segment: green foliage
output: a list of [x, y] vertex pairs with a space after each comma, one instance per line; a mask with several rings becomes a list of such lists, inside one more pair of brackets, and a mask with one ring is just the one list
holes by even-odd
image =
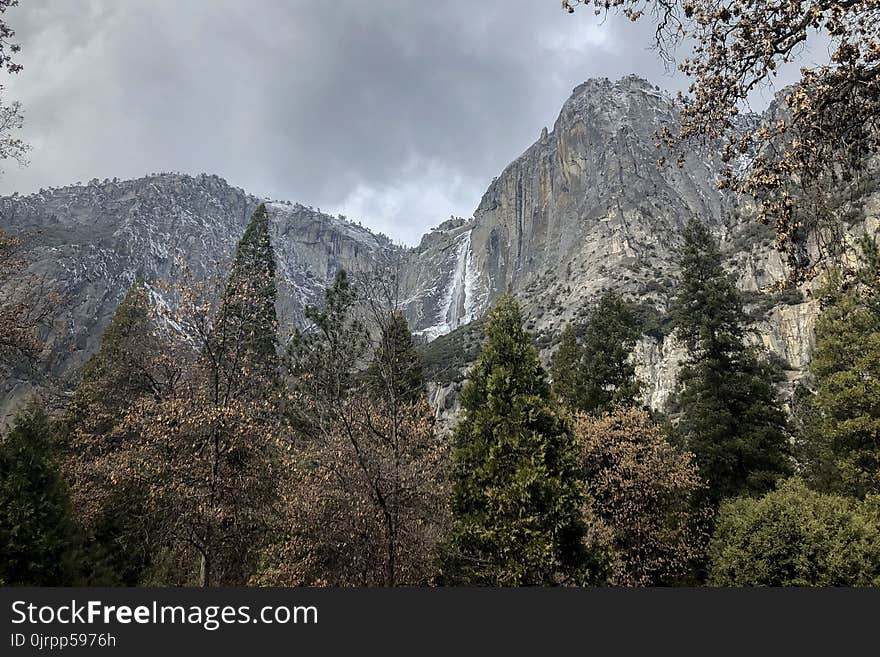
[[652, 303], [648, 301], [643, 301], [632, 305], [632, 311], [636, 325], [641, 334], [646, 335], [658, 341], [663, 341], [674, 332], [673, 319], [669, 313], [661, 311]]
[[95, 434], [109, 434], [118, 420], [120, 413], [140, 396], [160, 394], [162, 388], [169, 383], [167, 372], [158, 372], [152, 365], [162, 346], [153, 331], [154, 327], [150, 315], [150, 300], [143, 282], [138, 280], [133, 283], [115, 311], [103, 336], [100, 348], [83, 366], [80, 380], [66, 414], [66, 421], [72, 429], [85, 430]]
[[582, 397], [581, 361], [583, 356], [583, 350], [578, 341], [577, 332], [573, 324], [567, 324], [561, 335], [559, 347], [553, 356], [551, 364], [551, 373], [553, 381], [552, 387], [554, 392], [562, 402], [572, 406]]
[[635, 375], [635, 366], [631, 359], [632, 351], [639, 336], [636, 319], [629, 305], [613, 292], [605, 292], [593, 307], [585, 324], [580, 329], [568, 327], [563, 334], [560, 347], [554, 356], [551, 368], [554, 391], [567, 406], [588, 413], [600, 413], [616, 406], [632, 406], [638, 396], [640, 385]]
[[0, 443], [0, 575], [0, 583], [9, 586], [60, 586], [81, 583], [83, 557], [80, 536], [73, 517], [69, 493], [61, 474], [58, 450], [52, 425], [44, 410], [38, 406], [31, 406], [18, 415], [12, 428]]
[[756, 247], [769, 247], [775, 239], [775, 230], [772, 225], [764, 224], [754, 221], [747, 221], [738, 232], [735, 236], [729, 250], [733, 253], [740, 253], [749, 251]]
[[788, 443], [786, 418], [776, 398], [776, 391], [771, 381], [774, 375], [770, 367], [747, 352], [732, 368], [726, 363], [709, 362], [686, 366], [680, 375], [681, 390], [675, 402], [682, 413], [677, 429], [689, 449], [695, 453], [702, 475], [709, 481], [709, 499], [716, 504], [723, 498], [746, 494], [760, 494], [771, 489], [777, 480], [791, 471], [790, 448]]
[[305, 414], [300, 418], [304, 425], [320, 425], [325, 421], [328, 410], [344, 399], [355, 386], [369, 348], [369, 333], [357, 310], [359, 291], [353, 286], [344, 270], [339, 270], [334, 279], [332, 286], [325, 290], [325, 301], [322, 307], [310, 307], [305, 310], [306, 318], [311, 324], [307, 329], [294, 334], [287, 352], [287, 363], [291, 387], [306, 403]]
[[376, 397], [395, 404], [416, 403], [425, 397], [425, 383], [420, 356], [415, 348], [406, 318], [399, 312], [394, 311], [388, 316], [382, 329], [379, 343], [374, 351], [373, 358], [367, 370], [366, 375], [371, 393]]
[[748, 307], [748, 314], [750, 319], [755, 322], [766, 320], [771, 310], [782, 305], [797, 305], [804, 302], [804, 297], [800, 289], [795, 286], [790, 286], [781, 290], [770, 293], [764, 292], [749, 292], [741, 293], [744, 305]]
[[826, 294], [826, 305], [816, 324], [816, 347], [810, 370], [815, 380], [815, 395], [809, 399], [805, 424], [808, 447], [812, 458], [807, 464], [813, 473], [821, 473], [825, 488], [861, 497], [869, 493], [880, 493], [880, 283], [880, 270], [877, 244], [872, 240], [864, 239], [862, 265], [856, 280], [845, 287], [839, 277], [833, 277]]
[[773, 368], [743, 344], [746, 319], [741, 298], [730, 275], [724, 271], [718, 245], [705, 227], [693, 220], [685, 229], [683, 246], [680, 256], [681, 280], [672, 311], [677, 335], [687, 347], [689, 358], [679, 377], [680, 390], [675, 403], [680, 412], [679, 433], [688, 449], [694, 453], [702, 475], [708, 482], [708, 499], [716, 505], [724, 498], [745, 494], [761, 494], [772, 489], [776, 480], [790, 472], [791, 468], [786, 416], [780, 406], [773, 383]]
[[469, 323], [433, 340], [419, 348], [421, 354], [426, 380], [441, 383], [450, 383], [464, 380], [461, 371], [475, 362], [480, 352], [485, 336], [485, 319], [480, 319]]
[[111, 573], [115, 584], [136, 585], [150, 565], [151, 556], [158, 550], [160, 532], [157, 521], [146, 509], [147, 492], [142, 485], [116, 484], [94, 465], [111, 454], [125, 448], [126, 441], [132, 439], [119, 428], [120, 419], [139, 398], [160, 396], [176, 377], [176, 368], [164, 365], [160, 356], [164, 346], [155, 334], [147, 290], [141, 281], [135, 281], [116, 310], [104, 334], [100, 348], [83, 367], [81, 380], [67, 409], [64, 420], [68, 462], [73, 473], [74, 493], [83, 523], [90, 534], [90, 541], [100, 559], [103, 569]]
[[717, 242], [703, 224], [693, 218], [686, 226], [683, 232], [683, 243], [678, 256], [678, 263], [681, 271], [674, 301], [671, 309], [676, 335], [686, 346], [693, 360], [721, 361], [742, 352], [747, 317], [743, 309], [742, 298], [736, 287], [732, 276], [723, 269], [723, 258]]
[[115, 585], [133, 586], [146, 585], [145, 581], [154, 566], [154, 561], [163, 547], [161, 525], [149, 503], [148, 492], [141, 486], [129, 484], [120, 484], [112, 491], [89, 536], [93, 554], [94, 567], [100, 574], [92, 577], [101, 577]]
[[277, 349], [278, 326], [275, 306], [277, 297], [275, 277], [275, 260], [269, 232], [269, 218], [265, 207], [262, 203], [254, 213], [250, 222], [238, 244], [230, 275], [226, 283], [216, 319], [213, 325], [204, 354], [211, 362], [211, 367], [219, 372], [218, 380], [244, 383], [234, 372], [247, 371], [252, 377], [259, 376], [267, 382], [275, 380], [278, 367]]
[[726, 502], [721, 506], [711, 547], [710, 583], [720, 586], [880, 586], [880, 499], [875, 497], [864, 502], [844, 497], [813, 492], [799, 479], [791, 479], [780, 485], [779, 489], [758, 499], [742, 498]]
[[469, 376], [462, 397], [462, 416], [455, 433], [453, 461], [453, 524], [443, 571], [444, 580], [454, 584], [507, 586], [587, 583], [592, 575], [584, 545], [585, 530], [581, 517], [583, 498], [578, 479], [576, 447], [571, 431], [552, 404], [552, 397], [535, 348], [523, 329], [520, 310], [513, 298], [503, 297], [488, 316], [486, 344]]

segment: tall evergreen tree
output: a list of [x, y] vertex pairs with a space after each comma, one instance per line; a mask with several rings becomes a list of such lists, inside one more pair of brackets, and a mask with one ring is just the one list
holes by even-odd
[[578, 476], [576, 445], [571, 431], [552, 404], [550, 390], [536, 350], [523, 328], [519, 306], [511, 297], [502, 298], [488, 316], [486, 344], [470, 374], [462, 396], [462, 417], [454, 433], [452, 527], [443, 576], [455, 584], [518, 586], [589, 582], [592, 574], [584, 544], [585, 530], [581, 515], [583, 498]]
[[566, 405], [572, 408], [579, 408], [584, 395], [584, 388], [582, 374], [582, 366], [583, 350], [578, 339], [578, 333], [574, 324], [568, 324], [563, 330], [560, 339], [560, 344], [557, 350], [553, 355], [551, 363], [552, 389], [559, 399]]
[[421, 359], [415, 347], [406, 318], [398, 311], [392, 311], [384, 320], [379, 341], [367, 371], [367, 378], [372, 394], [393, 404], [413, 403], [422, 400], [425, 395], [425, 383]]
[[630, 406], [635, 403], [640, 389], [631, 355], [639, 334], [636, 318], [629, 305], [615, 292], [606, 292], [598, 299], [583, 327], [567, 328], [563, 334], [561, 346], [555, 355], [551, 366], [555, 392], [571, 408], [588, 413], [599, 413], [617, 406]]
[[59, 586], [80, 583], [82, 553], [79, 549], [80, 537], [73, 516], [69, 492], [61, 474], [59, 454], [50, 420], [42, 408], [36, 405], [28, 408], [18, 415], [12, 428], [0, 443], [0, 569], [0, 585]]
[[679, 262], [681, 270], [678, 291], [673, 306], [673, 318], [677, 335], [687, 349], [689, 357], [679, 376], [680, 391], [676, 400], [681, 413], [679, 429], [688, 449], [694, 453], [702, 475], [708, 481], [710, 502], [717, 504], [723, 498], [746, 494], [761, 494], [772, 489], [776, 481], [791, 470], [786, 418], [778, 401], [771, 368], [744, 344], [746, 321], [742, 300], [731, 276], [724, 271], [719, 246], [704, 225], [693, 219], [685, 228]]
[[808, 399], [809, 417], [805, 428], [815, 462], [806, 464], [811, 473], [820, 473], [819, 485], [832, 491], [860, 497], [870, 494], [880, 494], [880, 252], [875, 241], [866, 237], [862, 241], [862, 262], [857, 277], [844, 285], [839, 275], [833, 278], [826, 292], [825, 307], [816, 324], [816, 344], [811, 370], [815, 383], [815, 395]]
[[116, 310], [103, 336], [100, 349], [85, 363], [79, 384], [67, 409], [64, 420], [67, 448], [67, 471], [71, 478], [74, 498], [80, 519], [102, 556], [106, 567], [116, 574], [119, 583], [133, 585], [139, 583], [158, 547], [161, 532], [155, 519], [146, 509], [148, 492], [145, 487], [126, 481], [116, 481], [117, 470], [111, 466], [120, 452], [130, 449], [139, 437], [128, 434], [122, 426], [122, 419], [131, 407], [142, 397], [159, 398], [172, 386], [179, 375], [179, 366], [165, 356], [165, 344], [159, 337], [152, 317], [148, 292], [142, 281], [135, 281]]
[[[227, 280], [219, 309], [206, 343], [204, 357], [210, 361], [210, 366], [219, 385], [241, 383], [252, 389], [255, 382], [254, 377], [259, 377], [267, 384], [276, 380], [278, 372], [278, 325], [276, 309], [277, 291], [275, 277], [275, 259], [269, 232], [269, 215], [262, 203], [256, 210], [237, 247], [230, 275]], [[218, 394], [242, 394], [242, 390], [220, 390]], [[247, 372], [249, 378], [246, 382], [237, 374]]]
[[124, 298], [115, 311], [103, 335], [100, 348], [83, 366], [81, 378], [65, 415], [65, 421], [69, 429], [78, 433], [77, 441], [80, 447], [86, 439], [91, 439], [89, 447], [99, 450], [110, 448], [113, 443], [110, 436], [122, 413], [136, 399], [143, 396], [160, 396], [168, 386], [172, 385], [178, 373], [173, 364], [162, 359], [165, 345], [156, 333], [147, 289], [142, 281], [136, 280], [128, 289]]
[[152, 505], [164, 514], [164, 526], [170, 545], [170, 561], [180, 565], [171, 580], [175, 583], [197, 583], [204, 586], [243, 584], [256, 561], [277, 497], [279, 478], [277, 467], [285, 429], [277, 347], [275, 264], [266, 208], [259, 205], [239, 244], [212, 323], [209, 302], [181, 294], [178, 324], [189, 328], [186, 343], [197, 342], [197, 352], [172, 392], [157, 399], [143, 399], [127, 417], [126, 428], [139, 436], [139, 453], [121, 466], [128, 477], [140, 478], [150, 485]]

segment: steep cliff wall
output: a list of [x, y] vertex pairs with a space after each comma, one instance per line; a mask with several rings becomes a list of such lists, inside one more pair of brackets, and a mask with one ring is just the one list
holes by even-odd
[[[278, 260], [280, 315], [285, 332], [303, 323], [303, 308], [317, 302], [338, 268], [365, 273], [393, 264], [399, 274], [400, 302], [414, 332], [424, 340], [437, 342], [431, 353], [432, 396], [443, 418], [453, 416], [462, 377], [478, 351], [482, 316], [497, 296], [509, 291], [521, 300], [545, 361], [549, 359], [561, 326], [582, 316], [595, 294], [610, 287], [662, 314], [671, 296], [679, 231], [693, 216], [706, 223], [720, 240], [755, 320], [753, 339], [780, 356], [791, 382], [802, 376], [811, 356], [813, 326], [818, 309], [811, 286], [779, 292], [788, 272], [772, 245], [772, 230], [751, 222], [749, 209], [717, 191], [718, 156], [710, 149], [690, 153], [683, 166], [658, 167], [654, 133], [677, 120], [672, 102], [662, 91], [637, 77], [616, 81], [590, 80], [575, 88], [555, 123], [493, 181], [470, 218], [450, 219], [425, 235], [418, 246], [406, 250], [354, 223], [290, 202], [269, 202], [272, 237]], [[181, 262], [198, 275], [225, 264], [259, 200], [213, 175], [161, 174], [130, 181], [104, 181], [0, 199], [0, 229], [25, 236], [32, 256], [31, 269], [64, 291], [65, 301], [47, 333], [46, 371], [60, 381], [72, 381], [83, 362], [96, 349], [109, 318], [133, 279], [174, 280]], [[637, 346], [636, 357], [649, 404], [661, 408], [672, 393], [683, 351], [660, 330], [652, 331]], [[852, 202], [855, 217], [849, 235], [879, 230], [880, 194], [874, 192]], [[0, 416], [29, 390], [28, 380], [0, 382]]]

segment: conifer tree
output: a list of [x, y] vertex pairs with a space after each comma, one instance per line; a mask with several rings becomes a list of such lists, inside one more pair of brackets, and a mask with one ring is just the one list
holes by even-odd
[[583, 495], [578, 479], [576, 445], [571, 431], [553, 405], [551, 394], [534, 345], [523, 329], [519, 306], [511, 297], [503, 297], [489, 314], [484, 348], [470, 374], [462, 395], [462, 417], [455, 431], [453, 461], [452, 531], [445, 559], [443, 578], [454, 584], [509, 586], [529, 585], [584, 584], [593, 577], [584, 543], [585, 530], [581, 514]]
[[277, 498], [279, 457], [285, 429], [277, 347], [275, 266], [266, 208], [259, 205], [239, 244], [215, 314], [211, 315], [211, 304], [189, 290], [182, 292], [177, 325], [187, 328], [186, 344], [195, 343], [196, 354], [172, 392], [157, 399], [143, 399], [127, 417], [127, 429], [141, 437], [142, 448], [135, 459], [121, 465], [126, 475], [148, 481], [152, 492], [151, 501], [165, 516], [163, 525], [171, 541], [170, 559], [182, 566], [172, 582], [209, 586], [244, 583], [254, 565]]
[[83, 366], [81, 377], [65, 416], [69, 430], [76, 432], [75, 441], [79, 447], [87, 447], [99, 450], [106, 449], [111, 443], [109, 436], [118, 422], [121, 413], [137, 398], [147, 395], [159, 397], [178, 375], [171, 364], [161, 360], [164, 345], [156, 333], [147, 289], [142, 281], [136, 280], [128, 289], [124, 298], [116, 309], [104, 334], [99, 349]]
[[69, 492], [61, 474], [59, 453], [50, 419], [40, 406], [33, 405], [18, 415], [12, 428], [0, 443], [0, 569], [0, 585], [59, 586], [79, 583], [81, 567], [80, 537], [73, 516]]
[[560, 344], [551, 361], [552, 389], [559, 399], [566, 405], [572, 408], [579, 408], [579, 401], [584, 398], [582, 371], [583, 350], [578, 340], [577, 331], [574, 324], [567, 324], [560, 337]]
[[724, 271], [719, 247], [705, 226], [693, 219], [685, 228], [679, 262], [681, 269], [679, 285], [672, 311], [677, 335], [688, 350], [688, 360], [679, 376], [680, 390], [676, 402], [681, 414], [678, 428], [687, 448], [694, 453], [702, 476], [708, 481], [708, 500], [715, 505], [723, 498], [746, 494], [761, 494], [772, 489], [777, 480], [792, 471], [786, 418], [780, 406], [772, 380], [773, 370], [745, 346], [746, 318], [741, 298], [730, 275]]
[[159, 398], [173, 386], [179, 375], [179, 366], [165, 354], [165, 345], [155, 329], [148, 292], [143, 281], [134, 282], [117, 308], [103, 336], [100, 348], [84, 365], [80, 382], [66, 411], [63, 423], [67, 446], [66, 468], [79, 518], [100, 553], [106, 567], [115, 573], [120, 584], [137, 585], [156, 551], [161, 532], [153, 515], [146, 510], [147, 489], [130, 481], [119, 481], [117, 455], [132, 448], [139, 438], [124, 431], [122, 419], [137, 400], [144, 397]]
[[631, 355], [639, 334], [635, 316], [628, 304], [618, 295], [613, 292], [605, 292], [599, 299], [592, 309], [584, 326], [565, 330], [561, 346], [552, 363], [552, 370], [555, 392], [571, 408], [588, 413], [599, 413], [610, 410], [616, 406], [632, 406], [638, 397], [640, 385], [636, 377]]
[[416, 350], [406, 318], [398, 311], [391, 311], [384, 320], [378, 345], [374, 352], [373, 358], [367, 371], [367, 378], [372, 393], [379, 398], [398, 404], [420, 401], [425, 396], [425, 384], [421, 358]]
[[[256, 210], [237, 247], [230, 275], [227, 280], [219, 309], [205, 345], [204, 355], [215, 374], [218, 384], [244, 384], [252, 389], [257, 376], [267, 385], [276, 380], [278, 373], [278, 324], [276, 310], [277, 291], [275, 277], [275, 259], [269, 232], [269, 215], [262, 203]], [[218, 394], [240, 395], [241, 390], [218, 390]], [[248, 373], [247, 382], [242, 378], [238, 373]]]
[[824, 473], [820, 485], [835, 492], [862, 497], [868, 494], [880, 494], [880, 252], [875, 241], [866, 236], [862, 241], [862, 262], [857, 277], [845, 284], [837, 274], [833, 277], [826, 292], [825, 307], [816, 324], [816, 347], [810, 370], [815, 382], [815, 394], [808, 401], [810, 419], [806, 424], [807, 437], [817, 462], [805, 464], [811, 472]]

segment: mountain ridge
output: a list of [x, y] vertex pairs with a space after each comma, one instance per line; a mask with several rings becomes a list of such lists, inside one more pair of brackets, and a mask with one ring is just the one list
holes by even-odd
[[[739, 283], [764, 308], [757, 339], [789, 365], [788, 380], [799, 379], [809, 360], [816, 304], [807, 298], [795, 303], [756, 297], [787, 279], [785, 264], [768, 242], [769, 234], [750, 221], [749, 208], [716, 189], [719, 155], [710, 150], [689, 153], [682, 167], [657, 167], [656, 130], [677, 120], [672, 100], [656, 86], [634, 75], [614, 82], [606, 79], [589, 80], [574, 88], [554, 124], [492, 181], [470, 218], [451, 218], [424, 234], [418, 245], [404, 248], [358, 224], [299, 203], [260, 199], [212, 174], [157, 174], [126, 181], [114, 179], [0, 198], [0, 229], [30, 237], [31, 271], [51, 279], [67, 291], [69, 301], [51, 321], [44, 358], [55, 375], [70, 381], [93, 350], [116, 305], [134, 278], [172, 279], [180, 262], [202, 276], [230, 255], [256, 204], [265, 201], [270, 212], [270, 228], [278, 262], [280, 319], [287, 328], [303, 324], [305, 306], [320, 302], [323, 290], [337, 270], [368, 271], [391, 261], [398, 264], [401, 306], [415, 334], [430, 342], [479, 320], [498, 296], [509, 291], [518, 297], [546, 361], [561, 326], [582, 317], [592, 297], [611, 288], [662, 313], [671, 291], [678, 231], [693, 216], [705, 222], [722, 242]], [[650, 405], [662, 408], [673, 391], [681, 350], [666, 336], [645, 336], [635, 351]], [[461, 371], [432, 384], [432, 398], [440, 410], [454, 411]], [[0, 390], [0, 415], [8, 411], [32, 388], [28, 381], [7, 381]], [[877, 231], [877, 193], [865, 199], [866, 228]]]

